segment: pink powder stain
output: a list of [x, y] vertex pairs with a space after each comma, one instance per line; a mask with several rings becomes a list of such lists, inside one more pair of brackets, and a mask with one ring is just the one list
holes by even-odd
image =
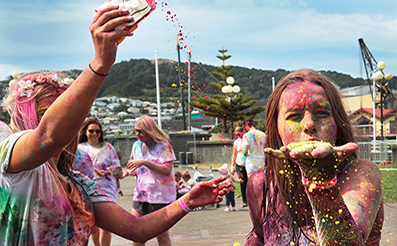
[[[333, 118], [329, 102], [326, 97], [323, 89], [318, 85], [303, 83], [298, 83], [287, 87], [283, 93], [284, 100], [280, 100], [279, 116], [278, 123], [279, 132], [285, 145], [292, 142], [307, 141], [307, 138], [311, 137], [334, 144], [336, 140], [336, 134], [337, 130], [335, 121]], [[315, 133], [310, 135], [303, 134], [303, 129], [308, 126], [317, 128], [316, 129]]]

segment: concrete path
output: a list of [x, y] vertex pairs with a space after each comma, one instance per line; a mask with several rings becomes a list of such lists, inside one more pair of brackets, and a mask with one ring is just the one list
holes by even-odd
[[[237, 211], [233, 212], [224, 212], [226, 202], [222, 202], [219, 208], [208, 206], [200, 211], [194, 211], [190, 213], [169, 230], [173, 246], [233, 246], [235, 242], [244, 245], [245, 243], [245, 238], [251, 230], [251, 223], [247, 208], [239, 208], [242, 202], [240, 198], [236, 198], [236, 204]], [[397, 204], [390, 204], [385, 206], [385, 221], [382, 234], [381, 246], [397, 246]], [[118, 198], [118, 204], [128, 211], [131, 211], [133, 190], [135, 186], [135, 177], [128, 177], [121, 181], [121, 186], [124, 196]], [[112, 235], [112, 246], [132, 245], [133, 243], [116, 235]], [[192, 176], [195, 171], [184, 166], [176, 166], [175, 170], [182, 172], [189, 170]], [[158, 245], [156, 239], [152, 239], [145, 244], [148, 246], [153, 246]], [[198, 169], [202, 174], [206, 176], [210, 173], [208, 169]], [[90, 239], [89, 246], [95, 246]], [[217, 172], [214, 172], [215, 176], [219, 176]]]

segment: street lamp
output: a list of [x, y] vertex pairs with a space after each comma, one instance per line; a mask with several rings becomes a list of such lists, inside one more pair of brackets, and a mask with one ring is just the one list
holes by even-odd
[[[380, 117], [381, 125], [381, 137], [380, 148], [381, 162], [383, 158], [382, 156], [384, 148], [384, 144], [383, 139], [384, 141], [383, 126], [383, 119], [384, 99], [387, 95], [388, 91], [387, 87], [389, 82], [392, 78], [392, 74], [389, 72], [385, 73], [382, 71], [386, 68], [385, 62], [381, 61], [377, 64], [377, 68], [380, 69], [372, 75], [372, 79], [377, 83], [380, 88], [380, 107], [381, 113]], [[383, 78], [387, 81], [385, 84]], [[383, 93], [386, 92], [386, 95]]]
[[240, 87], [237, 85], [232, 86], [235, 82], [234, 78], [230, 76], [226, 79], [227, 85], [223, 86], [222, 89], [222, 93], [224, 93], [226, 97], [230, 102], [230, 113], [231, 127], [232, 139], [234, 134], [233, 129], [233, 103], [232, 99], [235, 98], [240, 91]]
[[[377, 64], [377, 68], [380, 69], [372, 75], [372, 79], [379, 85], [380, 89], [380, 95], [381, 103], [380, 101], [381, 117], [380, 116], [381, 124], [381, 140], [383, 141], [384, 136], [383, 133], [383, 117], [384, 101], [384, 97], [388, 96], [386, 95], [388, 94], [384, 95], [385, 90], [389, 90], [387, 89], [388, 83], [388, 81], [392, 79], [392, 75], [390, 72], [384, 73], [383, 70], [384, 70], [386, 66], [384, 62], [382, 61], [381, 61]], [[387, 81], [384, 85], [384, 83], [383, 77]]]

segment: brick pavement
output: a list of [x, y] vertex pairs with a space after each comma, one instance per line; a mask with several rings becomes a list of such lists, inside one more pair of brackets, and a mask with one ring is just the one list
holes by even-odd
[[[217, 208], [209, 206], [200, 211], [194, 211], [190, 213], [169, 230], [173, 246], [207, 246], [211, 245], [222, 246], [232, 246], [236, 242], [243, 246], [245, 242], [245, 237], [251, 229], [251, 223], [247, 208], [240, 208], [241, 202], [241, 198], [236, 198], [236, 207], [238, 211], [234, 212], [224, 212], [225, 204], [223, 201], [221, 207]], [[397, 246], [397, 204], [389, 204], [385, 206], [385, 220], [382, 235], [381, 246]], [[128, 177], [121, 181], [121, 186], [124, 196], [118, 198], [118, 204], [128, 211], [131, 210], [133, 190], [135, 186], [135, 177]], [[124, 239], [114, 234], [112, 240], [112, 246], [116, 246], [133, 245], [130, 241]], [[147, 246], [153, 246], [157, 245], [157, 241], [153, 239], [146, 243]], [[180, 167], [176, 166], [175, 170], [183, 172], [187, 170], [187, 167]], [[204, 175], [208, 175], [209, 171], [205, 169], [198, 170]], [[91, 240], [88, 246], [94, 246]], [[194, 170], [188, 171], [193, 174]], [[215, 176], [217, 176], [217, 172], [214, 172]]]

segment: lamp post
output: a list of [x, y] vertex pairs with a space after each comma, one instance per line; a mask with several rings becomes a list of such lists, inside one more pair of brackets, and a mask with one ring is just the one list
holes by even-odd
[[[383, 116], [384, 102], [384, 98], [387, 94], [385, 96], [384, 91], [387, 90], [388, 81], [392, 79], [392, 75], [390, 72], [384, 73], [383, 71], [386, 66], [384, 62], [380, 61], [377, 65], [377, 67], [379, 70], [372, 75], [372, 79], [377, 83], [380, 88], [380, 95], [381, 103], [380, 101], [381, 117], [380, 116], [381, 124], [381, 139], [382, 141], [384, 137], [383, 132]], [[383, 78], [387, 81], [385, 84]]]
[[[384, 150], [383, 152], [384, 146], [383, 139], [384, 141], [383, 124], [383, 115], [384, 103], [385, 103], [384, 99], [387, 95], [387, 87], [389, 82], [388, 81], [392, 79], [392, 74], [389, 72], [385, 73], [382, 71], [386, 68], [385, 62], [381, 61], [377, 64], [377, 68], [380, 69], [372, 75], [372, 78], [378, 85], [380, 89], [380, 107], [381, 113], [380, 117], [381, 125], [380, 154], [381, 160], [385, 158], [382, 157]], [[383, 78], [387, 81], [385, 84]]]
[[238, 85], [234, 85], [235, 81], [233, 77], [230, 76], [226, 79], [227, 85], [223, 86], [222, 89], [222, 93], [224, 93], [226, 97], [230, 102], [230, 115], [231, 125], [231, 129], [232, 139], [234, 134], [233, 129], [233, 98], [235, 98], [240, 91], [240, 87]]

